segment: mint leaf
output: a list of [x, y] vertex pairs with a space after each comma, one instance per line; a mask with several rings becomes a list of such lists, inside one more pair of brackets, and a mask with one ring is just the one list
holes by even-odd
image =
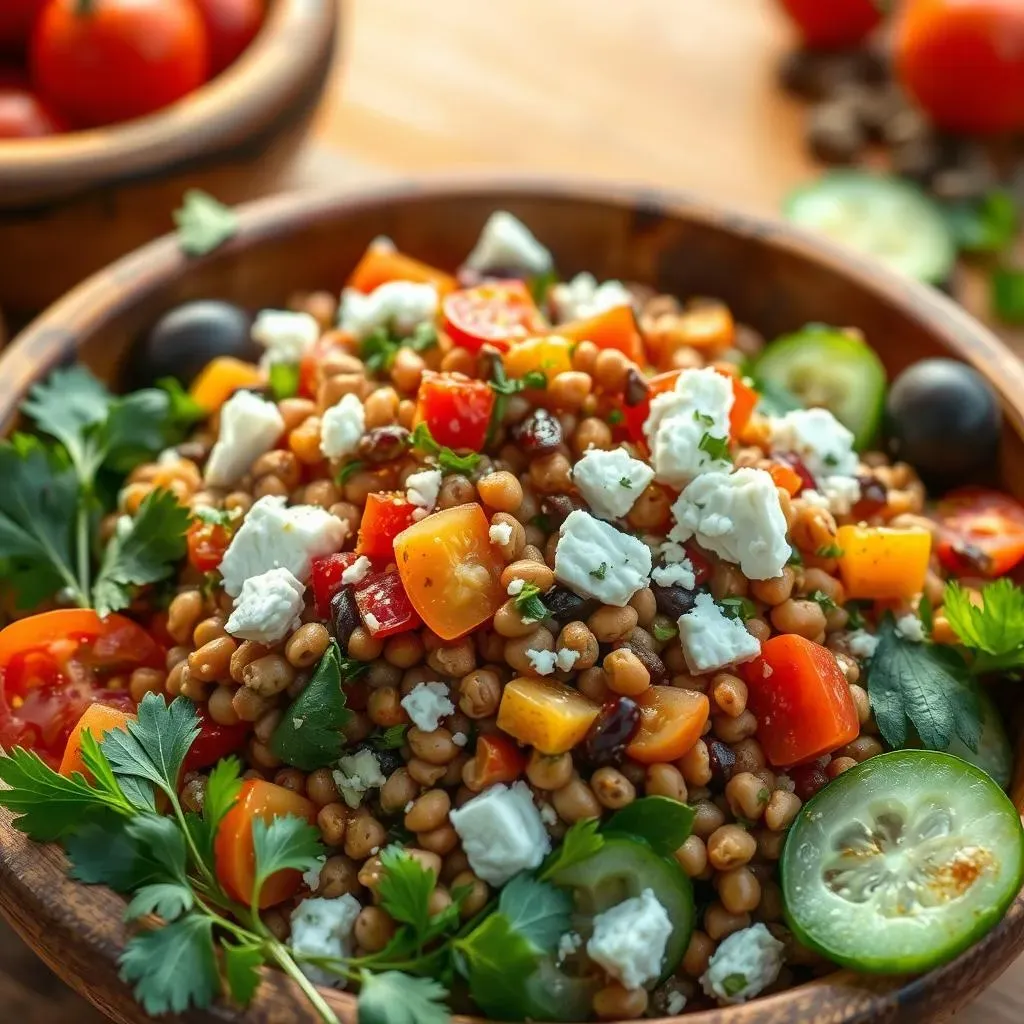
[[185, 254], [192, 257], [203, 256], [215, 250], [234, 236], [238, 229], [238, 218], [233, 210], [202, 190], [189, 188], [184, 194], [182, 206], [173, 212], [173, 219], [178, 231], [179, 245]]
[[599, 822], [593, 818], [575, 823], [566, 833], [561, 845], [550, 853], [538, 872], [538, 878], [543, 881], [551, 880], [562, 871], [590, 858], [602, 848], [605, 839], [598, 833]]
[[690, 835], [695, 815], [693, 809], [686, 804], [671, 798], [662, 796], [650, 796], [636, 800], [613, 814], [601, 829], [604, 835], [623, 834], [639, 838], [647, 843], [658, 853], [670, 858]]
[[526, 939], [540, 952], [554, 953], [561, 937], [570, 929], [573, 901], [569, 893], [545, 882], [538, 881], [524, 873], [516, 876], [502, 890], [499, 900], [498, 912], [505, 915], [511, 928]]
[[293, 869], [305, 872], [314, 867], [323, 850], [318, 829], [308, 824], [304, 819], [291, 815], [273, 818], [269, 824], [258, 817], [252, 821], [252, 829], [255, 865], [255, 878], [252, 902], [256, 905], [260, 891], [268, 878], [279, 870]]
[[373, 973], [364, 969], [361, 973], [357, 1012], [358, 1024], [450, 1024], [450, 1014], [444, 1003], [448, 991], [435, 979], [415, 977], [396, 971]]
[[242, 945], [224, 940], [221, 945], [225, 978], [231, 998], [241, 1006], [248, 1006], [259, 987], [261, 980], [259, 968], [266, 962], [263, 953], [258, 945]]

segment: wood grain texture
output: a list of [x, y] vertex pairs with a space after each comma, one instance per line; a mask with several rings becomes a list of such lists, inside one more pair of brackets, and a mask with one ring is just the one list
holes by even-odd
[[[681, 294], [712, 294], [725, 299], [742, 319], [772, 335], [821, 317], [859, 325], [892, 372], [925, 355], [952, 354], [968, 360], [986, 374], [1000, 393], [1006, 415], [1004, 483], [1024, 488], [1018, 469], [1024, 462], [1024, 368], [994, 337], [935, 291], [879, 273], [872, 263], [815, 241], [798, 232], [687, 198], [558, 184], [464, 184], [394, 188], [363, 196], [313, 195], [271, 199], [244, 211], [240, 233], [220, 250], [198, 260], [186, 260], [173, 238], [159, 241], [115, 265], [71, 293], [20, 336], [0, 359], [0, 421], [9, 424], [29, 384], [76, 351], [112, 384], [125, 349], [140, 330], [176, 301], [211, 294], [251, 306], [280, 304], [294, 288], [338, 288], [371, 237], [386, 232], [404, 251], [442, 265], [454, 265], [470, 246], [487, 215], [495, 208], [507, 208], [531, 224], [552, 248], [560, 268], [642, 281]], [[145, 1018], [116, 976], [115, 958], [124, 938], [121, 901], [108, 891], [71, 884], [59, 850], [35, 847], [15, 832], [0, 813], [0, 911], [43, 958], [115, 1021], [140, 1024]], [[995, 977], [1024, 946], [1024, 892], [998, 927], [954, 962], [919, 980], [865, 977], [839, 972], [808, 986], [733, 1009], [688, 1015], [690, 1024], [796, 1024], [800, 1022], [923, 1024], [955, 1010]], [[310, 1017], [292, 984], [279, 974], [269, 974], [258, 1001], [245, 1018], [252, 1024], [295, 1024]], [[326, 996], [346, 1022], [352, 1019], [352, 997], [332, 992]], [[189, 1023], [231, 1019], [229, 1009], [187, 1015]]]

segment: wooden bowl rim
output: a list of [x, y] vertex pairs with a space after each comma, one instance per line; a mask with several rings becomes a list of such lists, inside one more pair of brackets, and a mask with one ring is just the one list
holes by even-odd
[[32, 185], [34, 193], [83, 191], [99, 183], [116, 182], [174, 168], [244, 139], [291, 108], [304, 94], [311, 77], [317, 75], [334, 46], [340, 18], [340, 4], [334, 0], [275, 0], [257, 36], [236, 62], [187, 97], [151, 115], [120, 124], [30, 140], [0, 148], [0, 208], [5, 187]]
[[[978, 368], [998, 391], [1013, 431], [1024, 437], [1024, 367], [987, 328], [936, 290], [896, 276], [872, 259], [782, 222], [724, 208], [689, 194], [589, 181], [512, 176], [444, 175], [349, 191], [315, 191], [267, 198], [238, 207], [239, 231], [223, 247], [198, 259], [186, 257], [172, 234], [154, 241], [85, 281], [25, 328], [0, 357], [0, 378], [9, 384], [7, 396], [0, 396], [0, 426], [11, 423], [18, 401], [33, 381], [77, 351], [78, 337], [101, 331], [107, 318], [132, 304], [134, 298], [159, 288], [197, 264], [240, 252], [305, 226], [351, 212], [398, 206], [414, 207], [441, 199], [482, 198], [499, 205], [519, 199], [564, 200], [677, 218], [722, 230], [804, 259], [822, 263], [898, 308], [956, 355]], [[956, 1006], [955, 983], [961, 976], [1005, 968], [1024, 947], [1024, 888], [1001, 920], [987, 935], [950, 962], [917, 978], [871, 976], [840, 969], [805, 985], [737, 1006], [664, 1019], [694, 1024], [751, 1024], [814, 1019], [820, 1014], [834, 1024], [868, 1024], [934, 1002], [938, 990], [948, 985], [950, 1006]], [[63, 902], [58, 929], [66, 936], [95, 934], [96, 922], [84, 909], [115, 917], [120, 898], [106, 890], [65, 882], [81, 899]], [[9, 861], [28, 841], [21, 837], [7, 848], [0, 844], [0, 875], [19, 896], [19, 902], [41, 915], [48, 905], [13, 873]], [[296, 999], [297, 985], [280, 972], [267, 970], [260, 1000]], [[354, 996], [323, 988], [324, 997], [343, 1020], [354, 1020]], [[99, 956], [114, 962], [119, 951], [106, 932], [95, 945]], [[234, 1019], [222, 1008], [214, 1008], [207, 1019]], [[457, 1017], [461, 1023], [488, 1024], [480, 1018]], [[0, 809], [0, 822], [9, 823], [11, 814]], [[111, 290], [111, 279], [124, 284], [120, 290]]]

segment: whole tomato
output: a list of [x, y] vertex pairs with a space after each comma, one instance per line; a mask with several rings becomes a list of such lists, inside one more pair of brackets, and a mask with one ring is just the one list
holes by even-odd
[[0, 81], [0, 139], [15, 139], [34, 138], [55, 134], [67, 129], [62, 119], [39, 98], [27, 89], [14, 86], [7, 87]]
[[47, 0], [0, 0], [0, 50], [11, 50], [23, 47], [28, 41], [34, 20]]
[[141, 117], [170, 104], [199, 87], [208, 77], [209, 49], [202, 20], [192, 0], [51, 0], [37, 21], [31, 41], [30, 65], [36, 87], [78, 126], [93, 127]]
[[265, 0], [193, 0], [203, 19], [207, 32], [210, 50], [210, 70], [212, 75], [218, 74], [236, 60], [252, 41], [261, 27], [265, 12]]
[[909, 0], [898, 22], [894, 43], [895, 66], [900, 83], [940, 127], [954, 131], [987, 134], [1024, 129], [1024, 4], [1019, 0]]
[[891, 0], [781, 0], [782, 5], [796, 24], [806, 44], [813, 48], [831, 49], [856, 46], [883, 20]]

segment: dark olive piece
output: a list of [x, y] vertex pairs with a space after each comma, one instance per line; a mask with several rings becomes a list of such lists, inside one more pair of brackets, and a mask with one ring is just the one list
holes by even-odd
[[402, 426], [392, 424], [373, 428], [363, 435], [357, 446], [356, 459], [373, 463], [381, 463], [391, 461], [401, 456], [409, 448], [410, 432]]
[[638, 729], [640, 722], [640, 712], [637, 703], [624, 695], [605, 703], [587, 734], [583, 744], [582, 758], [591, 769], [620, 764], [625, 756], [626, 748]]
[[347, 652], [348, 646], [352, 633], [361, 622], [354, 596], [350, 587], [345, 587], [336, 593], [331, 602], [331, 631], [343, 652]]
[[689, 612], [693, 609], [696, 597], [701, 591], [691, 591], [679, 586], [664, 586], [652, 583], [651, 590], [654, 595], [658, 611], [675, 622], [680, 616]]
[[563, 626], [570, 622], [582, 620], [591, 614], [597, 608], [599, 603], [594, 599], [581, 597], [574, 592], [557, 584], [553, 589], [543, 595], [544, 604], [548, 608], [550, 615], [559, 625]]

